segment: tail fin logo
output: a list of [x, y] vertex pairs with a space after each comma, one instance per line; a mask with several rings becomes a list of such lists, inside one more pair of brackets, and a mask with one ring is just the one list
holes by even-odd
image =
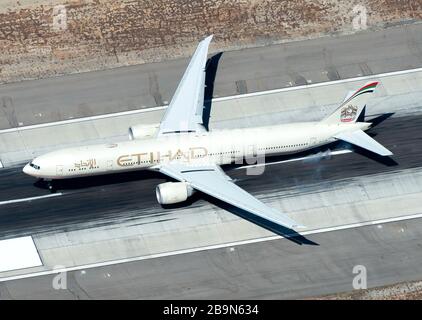
[[340, 121], [343, 122], [349, 122], [354, 121], [355, 117], [356, 119], [358, 107], [350, 104], [341, 109], [340, 117]]

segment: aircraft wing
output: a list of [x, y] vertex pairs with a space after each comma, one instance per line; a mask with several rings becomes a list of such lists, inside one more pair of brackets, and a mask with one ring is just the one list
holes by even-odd
[[203, 114], [205, 81], [205, 71], [207, 59], [208, 48], [213, 36], [211, 35], [200, 42], [180, 82], [166, 111], [159, 127], [158, 136], [175, 133], [204, 131], [202, 115]]
[[289, 217], [266, 205], [232, 182], [230, 177], [228, 177], [218, 165], [209, 165], [199, 166], [174, 163], [161, 165], [158, 169], [163, 174], [180, 181], [185, 182], [195, 189], [218, 199], [253, 214], [266, 220], [288, 228], [298, 228], [303, 227]]

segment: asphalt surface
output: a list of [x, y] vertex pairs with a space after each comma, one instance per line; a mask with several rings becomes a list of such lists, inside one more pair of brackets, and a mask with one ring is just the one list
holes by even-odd
[[67, 290], [55, 290], [52, 285], [55, 275], [42, 276], [23, 280], [16, 280], [0, 283], [0, 299], [206, 299], [295, 299], [353, 290], [353, 266], [360, 265], [366, 268], [368, 288], [395, 283], [397, 279], [408, 281], [420, 279], [422, 255], [422, 219], [323, 233], [309, 236], [311, 240], [316, 242], [320, 246], [297, 246], [284, 239], [199, 252], [71, 272], [66, 273]]
[[[217, 73], [207, 72], [207, 97], [226, 96], [320, 82], [422, 67], [422, 24], [413, 24], [376, 31], [366, 31], [346, 36], [336, 36], [222, 53], [214, 59], [209, 67]], [[161, 63], [140, 65], [33, 81], [25, 81], [0, 86], [0, 129], [55, 121], [150, 107], [167, 104], [174, 92], [188, 63], [188, 59], [181, 59]]]
[[[56, 186], [58, 192], [63, 192], [62, 196], [34, 201], [0, 205], [0, 239], [39, 233], [76, 230], [89, 227], [108, 225], [123, 221], [141, 222], [143, 217], [154, 215], [158, 219], [172, 219], [171, 215], [157, 203], [155, 196], [155, 186], [167, 179], [155, 173], [140, 171], [128, 173], [59, 181]], [[389, 159], [377, 157], [361, 150], [356, 153], [335, 156], [330, 159], [300, 161], [268, 166], [262, 176], [245, 176], [245, 170], [230, 171], [229, 175], [238, 180], [237, 184], [252, 194], [266, 193], [294, 186], [305, 186], [312, 183], [325, 183], [329, 185], [338, 179], [419, 167], [422, 153], [422, 116], [413, 116], [409, 117], [392, 117], [388, 118], [369, 131], [382, 144], [393, 152], [394, 156]], [[49, 194], [43, 184], [38, 185], [35, 179], [21, 173], [21, 168], [0, 170], [0, 202], [10, 200]], [[205, 195], [197, 194], [186, 205], [195, 210], [200, 210], [205, 201], [214, 201]], [[282, 157], [271, 160], [285, 159]]]

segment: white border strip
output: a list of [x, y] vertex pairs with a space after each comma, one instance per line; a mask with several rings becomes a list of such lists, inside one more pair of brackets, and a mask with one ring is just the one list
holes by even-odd
[[[217, 102], [230, 100], [277, 93], [297, 90], [301, 90], [307, 88], [312, 88], [324, 86], [329, 86], [338, 84], [370, 79], [401, 75], [405, 74], [421, 72], [422, 68], [417, 68], [415, 69], [403, 70], [372, 75], [324, 82], [277, 89], [229, 96], [225, 97], [214, 98], [213, 101]], [[157, 107], [153, 107], [135, 110], [106, 114], [88, 117], [65, 120], [40, 124], [19, 127], [0, 130], [0, 134], [4, 133], [17, 132], [21, 131], [60, 125], [103, 119], [148, 112], [166, 109], [168, 106], [159, 106]]]
[[[45, 271], [28, 274], [0, 278], [0, 282], [16, 280], [34, 277], [49, 275], [58, 273], [89, 269], [120, 264], [145, 260], [192, 253], [209, 250], [218, 249], [243, 245], [264, 242], [286, 238], [275, 234], [274, 236], [239, 241], [195, 248], [186, 249], [168, 252], [135, 257], [90, 264], [66, 268]], [[382, 219], [337, 226], [317, 229], [308, 231], [300, 232], [301, 235], [307, 235], [323, 233], [342, 230], [387, 223], [413, 219], [422, 218], [422, 213], [417, 214], [383, 219]]]

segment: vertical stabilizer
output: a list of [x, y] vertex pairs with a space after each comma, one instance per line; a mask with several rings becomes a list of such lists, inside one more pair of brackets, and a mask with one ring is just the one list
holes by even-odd
[[356, 91], [351, 94], [348, 94], [345, 99], [339, 107], [331, 114], [327, 117], [320, 122], [327, 124], [348, 123], [355, 123], [364, 109], [368, 100], [372, 95], [375, 89], [379, 82], [369, 82]]

